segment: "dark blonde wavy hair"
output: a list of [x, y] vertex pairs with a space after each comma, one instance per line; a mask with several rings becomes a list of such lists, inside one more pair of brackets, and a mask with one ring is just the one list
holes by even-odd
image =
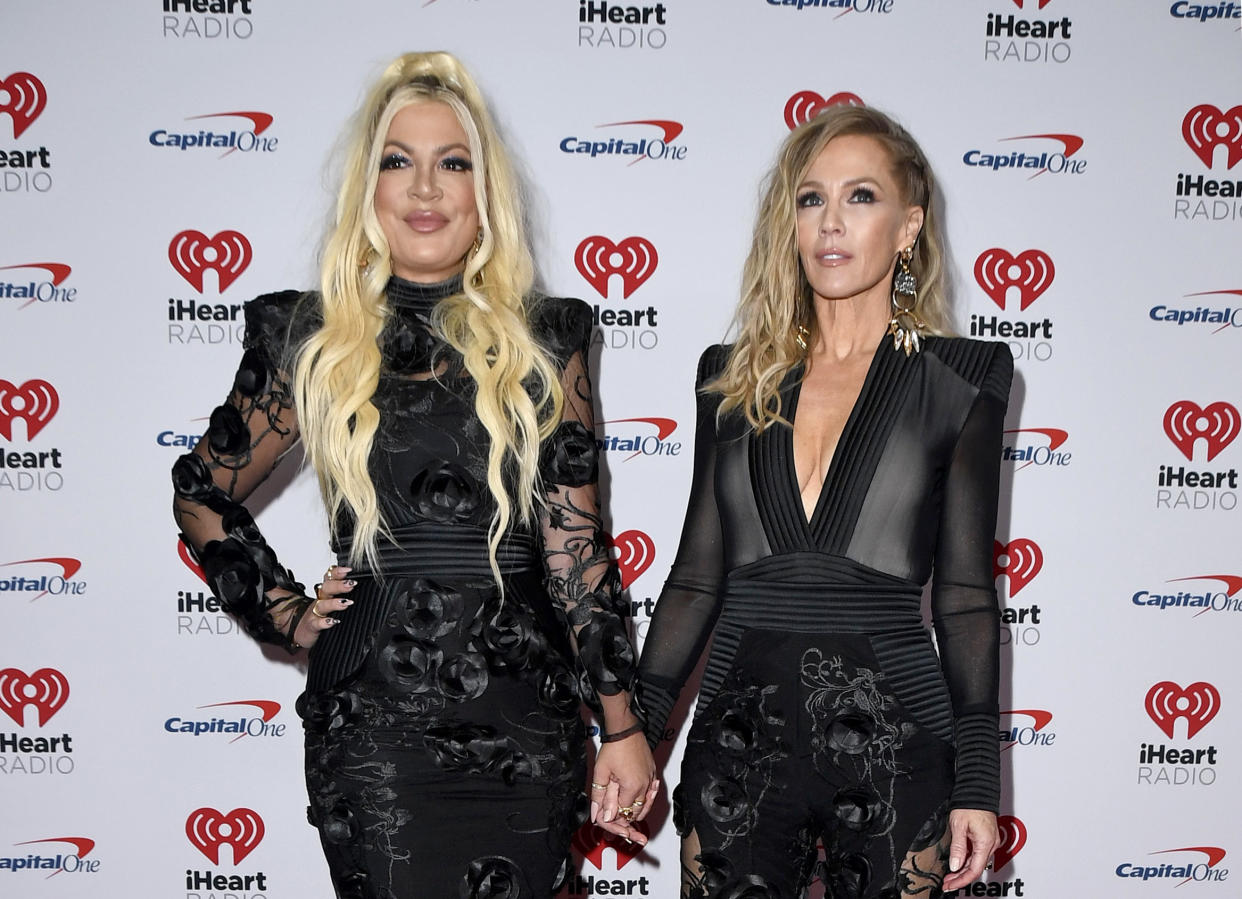
[[913, 314], [927, 324], [924, 333], [947, 334], [952, 332], [943, 266], [943, 248], [939, 222], [932, 203], [936, 183], [924, 153], [907, 131], [885, 114], [868, 107], [832, 106], [793, 130], [781, 145], [776, 163], [765, 179], [750, 251], [743, 270], [741, 297], [734, 317], [738, 335], [723, 371], [703, 388], [721, 394], [720, 414], [740, 408], [757, 433], [774, 423], [783, 421], [779, 388], [788, 371], [805, 359], [805, 350], [797, 344], [799, 326], [815, 331], [812, 292], [797, 253], [796, 188], [825, 146], [835, 138], [848, 135], [869, 136], [885, 148], [905, 205], [921, 207], [925, 216], [910, 265], [920, 287]]

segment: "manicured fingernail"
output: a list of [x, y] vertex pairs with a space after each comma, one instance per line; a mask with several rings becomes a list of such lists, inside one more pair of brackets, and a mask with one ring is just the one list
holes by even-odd
[[957, 856], [951, 856], [949, 866], [951, 871], [956, 872], [961, 867], [962, 859]]
[[351, 579], [344, 581], [345, 585], [351, 588], [357, 585], [356, 580]]
[[592, 801], [591, 804], [591, 809], [590, 820], [593, 825], [597, 822], [600, 806], [598, 802]]
[[609, 823], [616, 817], [616, 813], [611, 809], [606, 809], [603, 814], [603, 820], [605, 823]]
[[350, 599], [341, 599], [340, 601], [343, 606], [348, 606], [352, 605], [354, 601]]

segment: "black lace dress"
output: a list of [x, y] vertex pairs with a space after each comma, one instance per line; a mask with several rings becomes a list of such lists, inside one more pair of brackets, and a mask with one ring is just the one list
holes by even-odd
[[[560, 368], [566, 403], [562, 422], [542, 448], [540, 466], [546, 496], [537, 527], [510, 529], [497, 553], [505, 587], [503, 601], [489, 566], [486, 536], [494, 505], [486, 484], [487, 435], [473, 408], [473, 385], [458, 356], [433, 335], [428, 323], [435, 302], [459, 290], [459, 280], [429, 287], [393, 279], [387, 295], [391, 315], [381, 336], [384, 365], [373, 400], [381, 415], [369, 467], [392, 542], [381, 539], [379, 571], [354, 570], [353, 604], [310, 652], [307, 690], [297, 704], [305, 725], [309, 818], [318, 829], [339, 897], [547, 897], [567, 872], [569, 839], [585, 817], [585, 737], [579, 704], [631, 689], [635, 673], [616, 576], [600, 526], [590, 386], [585, 361], [591, 325], [589, 309], [578, 300], [538, 299], [529, 311], [532, 333]], [[298, 438], [290, 387], [290, 350], [319, 322], [316, 295], [287, 292], [262, 297], [246, 305], [245, 353], [230, 396], [213, 414], [206, 437], [174, 467], [177, 520], [215, 592], [258, 639], [289, 644], [273, 624], [266, 592], [278, 587], [304, 592], [277, 560], [241, 503]], [[344, 565], [348, 545], [334, 547]]]
[[[717, 417], [720, 395], [700, 393], [693, 482], [681, 543], [644, 644], [639, 676], [652, 744], [659, 740], [679, 691], [715, 629], [674, 804], [674, 820], [685, 839], [683, 897], [795, 897], [817, 875], [833, 899], [938, 895], [946, 858], [945, 819], [950, 808], [998, 809], [999, 795], [998, 718], [998, 609], [992, 568], [1003, 426], [1013, 362], [1004, 344], [930, 337], [922, 352], [908, 357], [885, 340], [877, 349], [808, 521], [797, 486], [791, 427], [776, 424], [757, 437], [739, 413]], [[791, 371], [782, 388], [782, 414], [796, 420], [802, 370]], [[720, 373], [729, 348], [717, 346], [703, 353], [698, 386]], [[939, 657], [921, 620], [920, 595], [929, 577]], [[823, 840], [827, 861], [815, 870], [816, 840]]]

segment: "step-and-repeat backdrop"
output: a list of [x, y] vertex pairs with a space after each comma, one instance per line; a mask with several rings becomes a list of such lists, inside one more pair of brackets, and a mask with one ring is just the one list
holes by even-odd
[[[299, 724], [293, 710], [304, 667], [252, 643], [220, 609], [174, 536], [167, 471], [227, 391], [240, 353], [241, 303], [260, 292], [315, 284], [315, 258], [331, 198], [333, 148], [365, 85], [399, 51], [447, 48], [465, 59], [485, 89], [529, 184], [535, 244], [545, 287], [595, 306], [600, 439], [609, 478], [610, 522], [640, 639], [675, 551], [692, 462], [694, 365], [702, 348], [727, 334], [760, 180], [787, 130], [831, 102], [866, 103], [895, 113], [923, 143], [942, 182], [960, 333], [1008, 342], [1018, 363], [1004, 450], [1004, 497], [994, 562], [1003, 608], [1003, 847], [970, 896], [1237, 896], [1241, 888], [1242, 568], [1238, 472], [1242, 467], [1242, 9], [1238, 3], [1173, 0], [420, 0], [6, 0], [0, 13], [0, 895], [19, 897], [307, 899], [332, 895], [314, 832], [305, 822]], [[582, 831], [568, 896], [675, 896], [677, 844], [664, 807], [661, 830], [642, 853]], [[329, 559], [313, 478], [290, 462], [251, 503], [281, 558], [309, 583]], [[676, 782], [680, 741], [665, 747], [667, 782]]]

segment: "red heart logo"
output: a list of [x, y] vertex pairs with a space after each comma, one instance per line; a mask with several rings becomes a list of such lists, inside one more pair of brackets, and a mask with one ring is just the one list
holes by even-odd
[[1163, 423], [1166, 434], [1188, 460], [1192, 461], [1195, 442], [1201, 438], [1207, 442], [1207, 461], [1211, 461], [1237, 437], [1242, 426], [1242, 417], [1233, 405], [1223, 402], [1215, 402], [1201, 409], [1195, 402], [1184, 400], [1175, 403], [1166, 410]]
[[1182, 126], [1183, 137], [1189, 147], [1208, 168], [1212, 167], [1214, 148], [1222, 144], [1227, 147], [1227, 168], [1231, 169], [1242, 160], [1242, 105], [1236, 106], [1224, 112], [1211, 104], [1202, 104], [1191, 109], [1184, 118]]
[[237, 865], [257, 847], [265, 834], [265, 827], [260, 815], [248, 808], [237, 808], [224, 815], [214, 808], [204, 807], [191, 812], [186, 821], [185, 829], [188, 840], [213, 863], [218, 865], [221, 845], [232, 845], [233, 864]]
[[[603, 868], [603, 851], [606, 846], [612, 848], [616, 854], [616, 867], [618, 871], [641, 853], [643, 847], [637, 843], [631, 843], [618, 836], [589, 823], [584, 825], [575, 833], [572, 842], [574, 848], [599, 871]], [[649, 834], [646, 822], [635, 822], [632, 827], [645, 835]]]
[[608, 539], [609, 545], [618, 551], [617, 562], [621, 577], [621, 585], [624, 590], [650, 567], [655, 557], [655, 544], [650, 536], [640, 530], [628, 530]]
[[635, 236], [628, 237], [616, 244], [606, 237], [594, 234], [580, 242], [575, 252], [575, 264], [581, 274], [602, 297], [607, 299], [609, 277], [615, 274], [621, 275], [623, 287], [623, 297], [627, 298], [653, 274], [658, 264], [658, 256], [655, 246], [646, 238]]
[[33, 439], [55, 415], [59, 408], [59, 395], [51, 383], [40, 379], [31, 379], [18, 386], [6, 380], [0, 380], [0, 436], [12, 441], [12, 420], [19, 419], [26, 421], [27, 440]]
[[993, 870], [998, 872], [1006, 866], [1023, 848], [1027, 840], [1027, 829], [1023, 822], [1015, 816], [1001, 815], [997, 818], [999, 834], [999, 841], [993, 855]]
[[1021, 310], [1025, 310], [1048, 288], [1055, 276], [1055, 268], [1049, 255], [1041, 250], [1029, 249], [1015, 256], [1000, 248], [990, 248], [979, 255], [974, 266], [974, 274], [977, 282], [999, 308], [1004, 309], [1008, 287], [1017, 286], [1019, 293]]
[[203, 277], [206, 270], [211, 269], [217, 271], [219, 292], [224, 292], [242, 273], [248, 266], [252, 257], [252, 246], [244, 235], [234, 230], [223, 230], [210, 238], [196, 230], [186, 230], [175, 235], [168, 248], [168, 255], [172, 265], [199, 293], [203, 293]]
[[35, 75], [25, 72], [16, 72], [4, 79], [0, 79], [0, 90], [7, 92], [9, 98], [7, 102], [0, 104], [0, 114], [7, 112], [12, 118], [14, 139], [20, 138], [22, 134], [40, 115], [46, 106], [47, 96], [43, 83]]
[[784, 117], [787, 127], [791, 130], [812, 118], [825, 108], [836, 105], [844, 105], [861, 107], [865, 106], [863, 100], [855, 94], [848, 92], [838, 92], [826, 98], [814, 90], [803, 90], [791, 96], [784, 107]]
[[206, 584], [206, 579], [205, 574], [201, 566], [195, 560], [188, 546], [181, 539], [177, 539], [178, 555], [184, 564], [198, 577]]
[[1193, 738], [1204, 726], [1212, 720], [1220, 709], [1221, 699], [1219, 692], [1213, 685], [1205, 682], [1192, 683], [1184, 689], [1170, 680], [1152, 685], [1145, 698], [1145, 708], [1150, 717], [1169, 738], [1173, 739], [1176, 720], [1183, 717], [1187, 723], [1187, 739]]
[[28, 675], [16, 668], [0, 669], [0, 710], [6, 714], [20, 727], [24, 727], [24, 708], [28, 705], [34, 706], [38, 713], [38, 726], [43, 727], [66, 702], [70, 692], [68, 680], [60, 671], [52, 668], [42, 668]]
[[994, 540], [994, 579], [1003, 574], [1009, 577], [1010, 597], [1016, 596], [1040, 571], [1044, 562], [1042, 551], [1034, 541], [1024, 538], [1017, 538], [1006, 545]]

